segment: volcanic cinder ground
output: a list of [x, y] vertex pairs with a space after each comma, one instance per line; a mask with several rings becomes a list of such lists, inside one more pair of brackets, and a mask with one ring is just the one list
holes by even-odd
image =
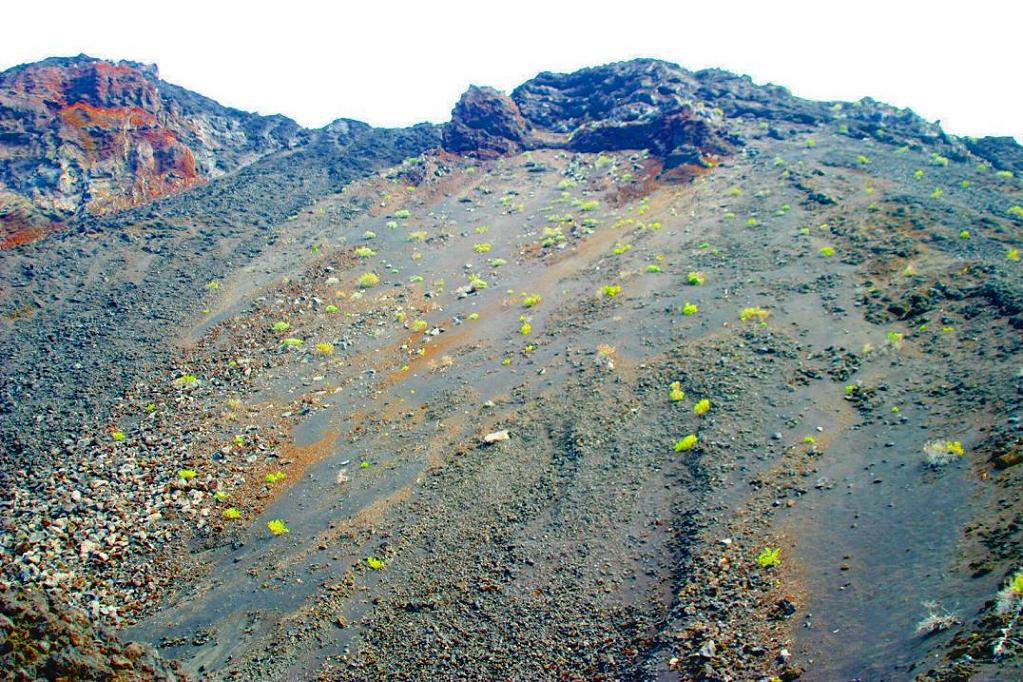
[[[1020, 678], [1018, 616], [1023, 596], [1006, 587], [1020, 566], [1023, 283], [1023, 150], [1006, 140], [959, 140], [911, 114], [875, 103], [814, 103], [719, 72], [693, 74], [660, 62], [636, 61], [566, 75], [543, 74], [508, 97], [486, 89], [469, 90], [446, 129], [381, 130], [343, 120], [185, 191], [108, 216], [77, 212], [0, 252], [2, 482], [4, 665], [12, 678], [69, 674], [167, 679], [430, 679], [983, 680]], [[60, 614], [80, 611], [94, 622], [57, 632]]]

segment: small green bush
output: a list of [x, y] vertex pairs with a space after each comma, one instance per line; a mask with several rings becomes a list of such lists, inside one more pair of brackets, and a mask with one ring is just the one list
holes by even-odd
[[357, 281], [357, 286], [362, 289], [369, 288], [376, 285], [380, 282], [380, 277], [371, 271], [360, 276]]
[[763, 568], [771, 568], [780, 565], [780, 548], [765, 547], [756, 558], [756, 562]]
[[689, 434], [684, 437], [675, 443], [674, 448], [674, 452], [683, 452], [691, 450], [698, 444], [698, 437], [694, 434]]
[[283, 520], [279, 519], [274, 519], [267, 522], [267, 527], [274, 536], [285, 534], [290, 532], [290, 530]]

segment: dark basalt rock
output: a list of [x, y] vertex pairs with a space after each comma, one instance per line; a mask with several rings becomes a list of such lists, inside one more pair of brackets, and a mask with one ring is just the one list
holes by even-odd
[[530, 127], [511, 98], [492, 88], [472, 86], [461, 98], [453, 110], [451, 123], [444, 127], [443, 142], [445, 149], [456, 152], [474, 152], [484, 157], [505, 155], [519, 152], [528, 146]]
[[1019, 145], [1012, 137], [984, 137], [982, 138], [965, 138], [965, 145], [973, 153], [987, 160], [995, 168], [999, 170], [1008, 170], [1018, 173], [1023, 173], [1023, 146]]
[[488, 156], [512, 154], [528, 149], [553, 148], [590, 152], [630, 149], [647, 149], [666, 160], [666, 166], [706, 163], [706, 157], [732, 153], [738, 141], [726, 131], [722, 114], [692, 102], [697, 83], [691, 74], [677, 66], [654, 60], [636, 60], [561, 74], [545, 72], [515, 89], [510, 98], [490, 88], [470, 88], [452, 111], [452, 121], [445, 127], [444, 146], [450, 151]]

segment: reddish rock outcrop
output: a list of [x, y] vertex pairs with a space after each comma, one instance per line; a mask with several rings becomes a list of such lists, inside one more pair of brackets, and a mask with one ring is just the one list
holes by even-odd
[[[291, 145], [302, 132], [297, 124], [283, 117], [264, 117], [233, 110], [160, 80], [155, 66], [126, 62], [112, 63], [84, 56], [54, 59], [16, 67], [0, 74], [0, 231], [6, 240], [20, 240], [18, 223], [42, 223], [40, 216], [56, 219], [84, 212], [98, 214], [120, 210], [202, 183], [271, 152]], [[21, 199], [29, 199], [31, 211], [19, 204]]]

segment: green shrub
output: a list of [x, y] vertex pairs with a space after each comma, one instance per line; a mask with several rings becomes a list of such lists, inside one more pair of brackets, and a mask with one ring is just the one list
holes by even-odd
[[763, 568], [769, 568], [777, 566], [781, 564], [780, 555], [780, 548], [765, 547], [756, 558], [756, 562]]
[[267, 522], [267, 527], [274, 536], [285, 534], [290, 532], [290, 530], [282, 519], [274, 519]]
[[357, 286], [362, 289], [369, 288], [376, 285], [380, 282], [379, 276], [372, 272], [368, 272], [360, 276], [357, 281]]
[[741, 310], [740, 315], [740, 321], [750, 321], [755, 320], [763, 323], [770, 316], [770, 311], [759, 307], [748, 307]]
[[698, 444], [698, 437], [694, 434], [690, 434], [677, 441], [674, 447], [674, 452], [682, 452], [691, 450]]

